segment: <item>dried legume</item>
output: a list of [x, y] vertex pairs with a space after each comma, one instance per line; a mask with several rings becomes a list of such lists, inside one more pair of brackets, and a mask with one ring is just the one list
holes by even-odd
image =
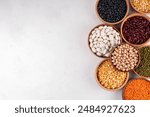
[[98, 80], [102, 86], [108, 89], [116, 89], [121, 87], [125, 82], [128, 74], [126, 73], [128, 72], [123, 72], [116, 69], [111, 62], [111, 60], [105, 60], [105, 61], [101, 63], [97, 70], [97, 76]]
[[94, 53], [98, 56], [109, 57], [110, 53], [112, 50], [113, 49], [117, 46], [120, 45], [121, 41], [121, 37], [119, 33], [114, 29], [110, 26], [104, 25], [105, 26], [100, 26], [94, 29], [91, 33], [89, 37], [89, 44], [92, 51]]
[[124, 45], [121, 45], [116, 48], [115, 49], [113, 53], [112, 54], [112, 62], [115, 67], [119, 70], [124, 71], [128, 71], [133, 69], [137, 66], [139, 58], [138, 51], [138, 50], [131, 46], [127, 44], [122, 44]]
[[142, 79], [137, 79], [130, 81], [126, 86], [124, 90], [123, 95], [125, 100], [150, 100], [150, 82], [146, 80]]
[[140, 49], [140, 56], [141, 60], [139, 65], [135, 70], [140, 76], [149, 77], [150, 77], [150, 47], [144, 47]]
[[130, 43], [133, 44], [142, 44], [146, 42], [150, 37], [150, 21], [149, 21], [145, 18], [141, 16], [134, 16], [132, 17], [131, 17], [126, 21], [125, 22], [123, 25], [123, 29], [122, 30], [124, 38]]
[[136, 10], [141, 12], [148, 13], [150, 12], [150, 0], [131, 0], [131, 2], [133, 6]]
[[105, 21], [112, 23], [115, 23], [123, 19], [127, 11], [127, 5], [125, 0], [99, 0], [97, 8], [99, 16]]

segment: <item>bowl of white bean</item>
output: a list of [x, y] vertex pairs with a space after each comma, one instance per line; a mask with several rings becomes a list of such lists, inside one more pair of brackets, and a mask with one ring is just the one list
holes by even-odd
[[122, 43], [122, 38], [120, 32], [113, 26], [106, 24], [103, 24], [99, 25], [93, 28], [90, 32], [88, 38], [88, 44], [90, 49], [92, 53], [96, 55], [97, 57], [108, 58], [109, 58], [113, 49]]

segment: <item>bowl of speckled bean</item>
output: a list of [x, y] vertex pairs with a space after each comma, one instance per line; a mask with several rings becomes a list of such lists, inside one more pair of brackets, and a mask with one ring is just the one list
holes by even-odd
[[120, 23], [125, 19], [129, 12], [129, 4], [128, 0], [97, 0], [96, 5], [96, 11], [97, 15], [101, 21], [102, 21], [107, 24], [118, 24]]
[[145, 46], [140, 48], [139, 47], [139, 51], [141, 60], [138, 66], [134, 69], [134, 73], [140, 77], [146, 78], [150, 78], [150, 46]]
[[113, 26], [106, 24], [103, 24], [99, 25], [93, 28], [90, 32], [88, 38], [88, 45], [92, 53], [98, 57], [107, 58], [109, 58], [113, 49], [117, 46], [121, 44], [122, 42], [122, 38], [120, 32]]
[[130, 3], [133, 9], [138, 12], [143, 14], [148, 13], [150, 13], [150, 0], [130, 0]]
[[129, 72], [125, 72], [117, 70], [113, 65], [110, 59], [106, 59], [102, 61], [98, 66], [96, 70], [96, 80], [99, 86], [106, 90], [111, 91], [116, 91], [123, 88], [126, 84], [129, 78]]
[[133, 46], [138, 46], [136, 47], [144, 46], [149, 42], [150, 38], [150, 19], [149, 17], [139, 13], [135, 13], [130, 15], [122, 22], [121, 27], [121, 34], [122, 36], [124, 41], [129, 44]]

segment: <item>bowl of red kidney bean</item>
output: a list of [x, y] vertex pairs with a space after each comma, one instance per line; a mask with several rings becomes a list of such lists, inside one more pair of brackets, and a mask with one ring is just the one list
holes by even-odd
[[150, 18], [142, 14], [138, 13], [135, 13], [130, 15], [122, 22], [121, 27], [121, 33], [122, 37], [126, 43], [127, 43], [133, 46], [143, 46], [147, 44], [150, 39]]

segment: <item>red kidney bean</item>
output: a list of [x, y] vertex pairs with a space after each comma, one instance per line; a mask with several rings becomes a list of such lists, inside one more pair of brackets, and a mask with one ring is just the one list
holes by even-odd
[[145, 18], [141, 16], [135, 16], [130, 18], [124, 23], [123, 28], [123, 35], [128, 42], [132, 44], [142, 44], [146, 42], [150, 37], [150, 21], [149, 21]]

